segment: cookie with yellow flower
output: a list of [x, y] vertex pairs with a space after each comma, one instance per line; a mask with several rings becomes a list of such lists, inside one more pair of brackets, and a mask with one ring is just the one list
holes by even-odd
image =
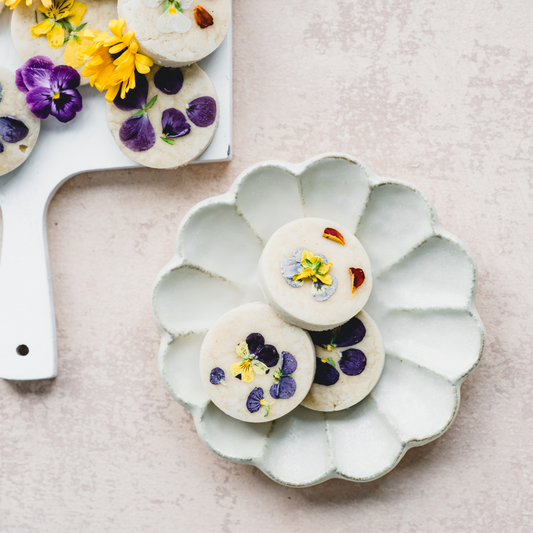
[[[27, 5], [25, 0], [18, 4], [14, 10], [11, 23], [12, 38], [18, 55], [24, 62], [34, 56], [45, 56], [51, 59], [55, 65], [66, 64], [75, 68], [81, 73], [81, 67], [88, 58], [80, 54], [80, 49], [84, 41], [83, 34], [87, 29], [95, 29], [101, 31], [106, 31], [110, 20], [117, 19], [116, 0], [32, 0], [31, 5]], [[87, 84], [90, 80], [82, 77], [81, 84]]]
[[[209, 145], [216, 131], [219, 118], [219, 108], [215, 89], [209, 77], [201, 68], [194, 64], [187, 67], [176, 68], [152, 66], [149, 73], [143, 74], [137, 71], [133, 72], [133, 80], [128, 81], [128, 85], [134, 84], [126, 94], [114, 87], [117, 92], [112, 102], [107, 102], [107, 118], [109, 128], [121, 151], [131, 159], [145, 166], [164, 169], [176, 168], [185, 165], [199, 156]], [[94, 69], [94, 76], [99, 76], [98, 69], [107, 62], [103, 59]], [[102, 70], [101, 78], [104, 83], [106, 78]], [[92, 68], [89, 62], [87, 69]]]
[[[367, 302], [372, 288], [372, 275], [370, 261], [365, 249], [354, 234], [356, 220], [348, 221], [354, 226], [350, 229], [330, 220], [319, 218], [300, 218], [281, 227], [271, 236], [262, 253], [259, 264], [258, 279], [267, 301], [283, 319], [290, 323], [311, 331], [327, 330], [342, 325], [359, 312]], [[329, 192], [317, 174], [314, 181], [307, 181], [305, 193], [309, 210], [320, 213], [322, 209], [321, 200], [328, 197]]]
[[223, 41], [228, 31], [231, 19], [231, 0], [118, 0], [118, 15], [126, 20], [127, 29], [135, 32], [142, 52], [150, 57], [159, 65], [174, 67], [189, 65], [199, 61], [214, 51]]
[[210, 329], [205, 337], [201, 348], [199, 366], [200, 376], [209, 397], [218, 408], [233, 418], [247, 422], [267, 422], [281, 417], [295, 409], [304, 399], [309, 391], [315, 375], [315, 350], [309, 334], [301, 329], [286, 323], [266, 304], [258, 302], [238, 306], [222, 316]]

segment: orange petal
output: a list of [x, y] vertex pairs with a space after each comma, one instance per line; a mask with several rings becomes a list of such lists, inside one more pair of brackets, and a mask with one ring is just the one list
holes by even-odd
[[198, 5], [194, 9], [193, 13], [194, 13], [195, 20], [197, 24], [200, 28], [204, 29], [214, 24], [213, 18], [211, 14], [203, 7]]
[[344, 246], [345, 244], [345, 240], [343, 236], [340, 232], [333, 228], [325, 228], [322, 236], [328, 239], [332, 240], [341, 244]]
[[351, 276], [352, 284], [352, 296], [356, 289], [357, 289], [364, 283], [365, 279], [365, 274], [363, 270], [359, 268], [355, 268], [351, 267], [349, 270]]

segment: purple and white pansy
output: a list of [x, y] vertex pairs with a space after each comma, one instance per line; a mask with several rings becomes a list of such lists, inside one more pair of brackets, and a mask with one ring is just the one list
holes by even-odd
[[[139, 110], [132, 117], [128, 118], [121, 127], [119, 134], [121, 140], [126, 147], [133, 151], [139, 152], [148, 150], [153, 147], [156, 141], [153, 127], [146, 112], [157, 102], [158, 94], [147, 103], [149, 84], [146, 76], [136, 73], [136, 87], [127, 93], [125, 99], [121, 99], [118, 94], [113, 103], [123, 111]], [[188, 104], [185, 110], [187, 116], [181, 111], [173, 107], [163, 110], [161, 118], [162, 134], [160, 139], [170, 145], [174, 145], [177, 138], [183, 137], [191, 133], [191, 125], [187, 119], [194, 125], [198, 127], [208, 127], [215, 122], [217, 114], [216, 102], [212, 97], [204, 96], [195, 99]], [[162, 67], [154, 74], [154, 85], [164, 96], [176, 96], [182, 88], [184, 83], [183, 73], [180, 68]]]
[[[360, 374], [366, 369], [367, 358], [363, 351], [352, 347], [361, 342], [364, 338], [366, 334], [366, 329], [360, 318], [354, 317], [345, 324], [335, 329], [319, 332], [311, 331], [309, 332], [315, 345], [320, 346], [328, 352], [338, 351], [341, 357], [338, 362], [340, 370], [346, 375], [351, 376], [355, 376]], [[335, 362], [331, 356], [326, 359], [316, 357], [316, 369], [314, 383], [329, 386], [335, 384], [339, 379], [340, 375], [335, 366]], [[348, 348], [342, 351], [339, 348]]]
[[[6, 115], [0, 115], [0, 154], [4, 152], [4, 146], [2, 141], [9, 143], [17, 143], [23, 140], [28, 135], [29, 131], [28, 127], [20, 120], [15, 117]], [[1, 83], [0, 85], [0, 104], [2, 100], [2, 92], [3, 94]]]
[[80, 75], [74, 68], [64, 65], [55, 66], [51, 60], [44, 56], [34, 56], [16, 71], [16, 84], [19, 90], [26, 94], [26, 102], [32, 113], [39, 119], [45, 119], [51, 115], [61, 122], [66, 123], [72, 120], [82, 109], [82, 98], [77, 88], [80, 84]]

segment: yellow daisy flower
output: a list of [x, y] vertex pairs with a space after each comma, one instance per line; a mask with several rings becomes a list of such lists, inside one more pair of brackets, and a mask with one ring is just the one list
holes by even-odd
[[67, 21], [70, 25], [75, 27], [79, 25], [86, 10], [86, 5], [80, 2], [73, 0], [42, 0], [42, 5], [37, 9], [47, 17], [42, 21], [31, 27], [31, 35], [36, 38], [42, 35], [47, 35], [49, 46], [53, 48], [60, 48], [65, 43], [65, 25], [63, 21]]
[[80, 53], [92, 58], [82, 71], [82, 75], [90, 78], [91, 86], [96, 86], [99, 91], [107, 90], [106, 100], [112, 102], [120, 90], [122, 99], [129, 90], [135, 88], [135, 71], [144, 74], [150, 73], [150, 68], [153, 64], [153, 60], [139, 52], [139, 46], [135, 38], [135, 34], [132, 30], [123, 35], [125, 19], [110, 21], [109, 27], [112, 34], [110, 37], [107, 32], [99, 33], [94, 30], [85, 31], [83, 36], [88, 44], [80, 46]]

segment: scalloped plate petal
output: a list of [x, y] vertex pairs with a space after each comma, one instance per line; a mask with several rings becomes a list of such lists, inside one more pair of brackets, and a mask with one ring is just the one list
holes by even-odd
[[[231, 461], [255, 465], [275, 481], [288, 486], [310, 486], [334, 477], [360, 482], [373, 480], [392, 470], [410, 447], [422, 445], [442, 435], [452, 423], [459, 406], [461, 383], [478, 364], [484, 351], [485, 331], [474, 304], [477, 275], [474, 259], [464, 244], [441, 227], [432, 203], [416, 188], [401, 181], [379, 178], [358, 160], [343, 154], [325, 154], [299, 165], [276, 161], [257, 164], [239, 175], [227, 194], [202, 201], [185, 216], [178, 231], [174, 257], [154, 281], [151, 312], [162, 337], [159, 359], [160, 376], [172, 397], [192, 413], [199, 436], [212, 451]], [[264, 301], [257, 282], [257, 262], [267, 240], [280, 226], [306, 215], [328, 218], [349, 227], [365, 246], [372, 263], [374, 289], [366, 309], [380, 326], [386, 351], [385, 369], [376, 387], [363, 402], [341, 412], [322, 414], [300, 407], [280, 420], [250, 425], [230, 418], [210, 402], [201, 383], [198, 364], [201, 343], [210, 326], [225, 312], [245, 302]]]

